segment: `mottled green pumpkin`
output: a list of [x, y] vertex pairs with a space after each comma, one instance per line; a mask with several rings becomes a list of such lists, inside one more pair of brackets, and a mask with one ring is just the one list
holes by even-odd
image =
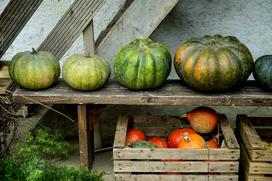
[[256, 81], [261, 85], [266, 88], [271, 89], [272, 89], [272, 55], [265, 55], [259, 58], [255, 61], [254, 66], [253, 75]]
[[9, 65], [9, 73], [10, 77], [14, 82], [23, 87], [29, 89], [41, 89], [48, 88], [58, 80], [60, 75], [60, 67], [59, 63], [57, 59], [53, 54], [49, 52], [43, 51], [38, 52], [33, 49], [33, 52], [28, 51], [17, 53], [12, 59]]
[[199, 38], [194, 38], [190, 39], [181, 45], [176, 52], [174, 61], [174, 65], [177, 73], [181, 79], [191, 87], [200, 91], [207, 92], [218, 92], [230, 90], [235, 88], [244, 84], [253, 70], [254, 62], [251, 54], [248, 48], [236, 38], [232, 36], [224, 36], [218, 35], [210, 36], [206, 35], [206, 36]]
[[150, 89], [155, 88], [161, 85], [167, 78], [170, 72], [171, 68], [171, 57], [170, 53], [166, 47], [162, 44], [157, 42], [153, 42], [152, 40], [147, 38], [148, 39], [137, 39], [133, 41], [121, 48], [117, 55], [115, 59], [114, 66], [115, 78], [124, 86], [131, 89]]
[[154, 144], [150, 142], [143, 140], [141, 141], [137, 141], [131, 144], [129, 147], [134, 148], [156, 148], [158, 147]]
[[91, 56], [86, 56], [78, 54], [74, 54], [69, 57], [68, 58], [64, 63], [62, 71], [62, 75], [66, 83], [76, 90], [85, 90], [83, 91], [93, 90], [97, 89], [103, 86], [108, 80], [110, 76], [111, 72], [110, 66], [108, 62], [103, 58], [102, 57], [97, 55]]

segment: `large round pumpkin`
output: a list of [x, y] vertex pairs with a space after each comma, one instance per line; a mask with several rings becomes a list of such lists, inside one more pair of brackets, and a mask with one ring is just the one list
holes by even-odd
[[37, 52], [34, 48], [32, 52], [28, 51], [17, 53], [12, 59], [9, 65], [9, 73], [10, 77], [14, 82], [23, 87], [29, 89], [41, 89], [48, 88], [58, 80], [60, 75], [60, 66], [58, 61], [56, 57], [52, 53], [44, 51]]
[[220, 35], [209, 36], [207, 35], [200, 38], [193, 38], [187, 41], [180, 46], [176, 52], [174, 61], [174, 65], [177, 73], [181, 79], [185, 81], [189, 86], [203, 92], [209, 92], [224, 91], [232, 89], [243, 84], [248, 78], [253, 69], [254, 62], [251, 54], [248, 48], [236, 38], [232, 36], [228, 36], [224, 37]]
[[270, 89], [272, 89], [272, 55], [264, 55], [256, 60], [254, 64], [253, 77], [254, 75], [255, 80], [259, 83], [264, 87]]
[[115, 78], [124, 86], [131, 89], [150, 89], [155, 88], [161, 85], [167, 78], [170, 72], [171, 68], [171, 57], [170, 53], [166, 47], [160, 43], [154, 42], [150, 39], [137, 39], [126, 45], [120, 50], [115, 59], [114, 66]]
[[108, 80], [111, 72], [109, 63], [106, 60], [101, 57], [97, 55], [91, 56], [86, 56], [78, 54], [74, 54], [69, 57], [68, 58], [64, 63], [62, 71], [62, 75], [66, 83], [76, 90], [85, 90], [83, 91], [93, 90], [97, 89], [103, 86]]

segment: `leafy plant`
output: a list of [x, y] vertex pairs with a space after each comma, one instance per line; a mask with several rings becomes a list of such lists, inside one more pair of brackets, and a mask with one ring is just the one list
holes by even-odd
[[50, 134], [48, 131], [49, 130], [41, 129], [34, 134], [28, 133], [25, 143], [17, 143], [17, 151], [4, 159], [0, 160], [0, 180], [7, 181], [45, 181], [49, 180], [56, 181], [101, 181], [102, 179], [103, 173], [90, 172], [89, 170], [70, 167], [58, 167], [48, 162], [45, 158], [67, 158], [69, 151], [68, 151], [70, 146], [68, 142], [61, 141], [60, 142], [61, 138], [55, 135]]

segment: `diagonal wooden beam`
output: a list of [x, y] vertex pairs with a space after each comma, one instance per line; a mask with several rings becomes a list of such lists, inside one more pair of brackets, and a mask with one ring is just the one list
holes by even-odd
[[23, 28], [30, 18], [34, 13], [38, 7], [39, 7], [43, 0], [10, 0], [10, 1], [0, 16], [0, 59], [12, 43]]
[[57, 24], [51, 32], [43, 42], [37, 50], [45, 50], [49, 51], [55, 55], [60, 59], [65, 53], [72, 45], [93, 18], [97, 10], [104, 4], [105, 0], [76, 0], [65, 13]]
[[121, 47], [136, 38], [142, 38], [150, 36], [151, 34], [168, 14], [175, 6], [179, 0], [147, 0], [149, 1], [143, 0], [134, 0], [127, 9], [113, 26], [111, 29], [97, 47], [96, 51], [110, 62], [113, 68], [113, 62], [114, 58]]

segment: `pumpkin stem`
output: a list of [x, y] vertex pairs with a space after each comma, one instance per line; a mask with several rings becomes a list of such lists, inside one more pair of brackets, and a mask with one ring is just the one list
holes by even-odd
[[183, 141], [190, 142], [191, 140], [189, 136], [190, 135], [185, 135], [183, 139], [185, 140]]
[[143, 51], [148, 49], [148, 46], [142, 41], [140, 41], [139, 44], [141, 50], [143, 50]]
[[38, 53], [33, 47], [32, 50], [32, 54], [37, 54]]

